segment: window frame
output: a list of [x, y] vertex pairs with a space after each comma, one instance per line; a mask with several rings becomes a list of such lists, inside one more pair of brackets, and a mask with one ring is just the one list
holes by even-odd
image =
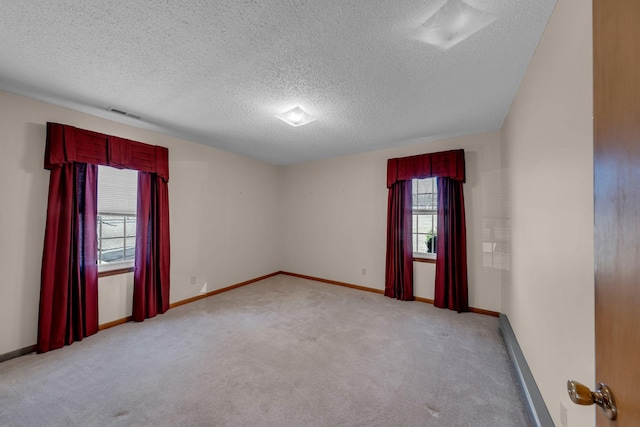
[[[416, 237], [425, 233], [419, 233], [413, 229], [413, 220], [417, 211], [417, 214], [437, 216], [438, 215], [437, 198], [437, 177], [432, 177], [428, 178], [412, 178], [412, 203], [411, 207], [412, 223], [412, 229], [411, 233], [412, 241], [412, 252], [413, 260], [418, 262], [435, 263], [437, 259], [437, 247], [436, 252], [432, 253], [424, 252], [419, 252], [413, 251], [415, 235]], [[433, 192], [435, 199], [435, 209], [414, 209], [413, 198], [417, 194], [417, 182], [422, 180], [433, 180], [433, 184], [434, 192]], [[437, 236], [437, 218], [435, 227], [432, 227], [432, 231], [435, 231], [435, 235]]]
[[[135, 267], [135, 252], [137, 228], [137, 208], [135, 213], [129, 213], [102, 211], [97, 211], [96, 216], [96, 262], [98, 273], [98, 277], [102, 277], [133, 272]], [[101, 244], [104, 239], [108, 240], [113, 239], [123, 239], [123, 250], [126, 256], [127, 239], [133, 239], [134, 245], [134, 255], [133, 259], [117, 262], [101, 263], [100, 254]], [[122, 217], [124, 220], [122, 236], [102, 238], [102, 234], [100, 216], [108, 216]], [[107, 165], [99, 165], [97, 177], [99, 183], [101, 176], [100, 172], [101, 168], [108, 168], [117, 169], [121, 171], [128, 170], [135, 171], [137, 175], [140, 171], [133, 169], [120, 169]], [[127, 234], [127, 218], [133, 218], [134, 235]], [[138, 186], [137, 181], [133, 189], [136, 193], [136, 206], [137, 204], [137, 196]], [[99, 188], [96, 194], [98, 200], [100, 200], [100, 191]]]
[[[102, 275], [102, 276], [116, 274], [112, 271], [128, 270], [124, 272], [133, 271], [135, 260], [135, 242], [134, 245], [134, 259], [119, 262], [101, 263], [100, 254], [102, 240], [123, 239], [123, 249], [126, 258], [127, 238], [135, 240], [137, 235], [127, 235], [127, 218], [136, 218], [136, 215], [130, 214], [124, 214], [105, 212], [98, 212], [96, 216], [97, 226], [96, 225], [97, 237], [97, 259], [98, 273]], [[123, 237], [102, 237], [102, 221], [100, 221], [100, 216], [107, 216], [124, 217], [123, 233]], [[135, 220], [133, 225], [136, 226]], [[103, 274], [105, 273], [112, 273], [110, 274]]]

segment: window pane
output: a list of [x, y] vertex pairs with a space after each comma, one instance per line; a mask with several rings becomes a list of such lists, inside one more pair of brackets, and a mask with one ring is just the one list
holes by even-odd
[[433, 192], [428, 194], [427, 206], [429, 206], [427, 208], [431, 210], [437, 210], [437, 193], [435, 192]]
[[433, 215], [417, 215], [418, 218], [417, 223], [417, 227], [414, 226], [414, 231], [418, 233], [427, 233], [432, 231], [434, 227], [433, 226]]
[[133, 170], [121, 170], [108, 167], [99, 166], [98, 171], [98, 225], [97, 229], [98, 239], [98, 258], [100, 263], [112, 263], [133, 260], [135, 256], [136, 230], [137, 180], [138, 172]]
[[129, 241], [127, 241], [127, 245], [125, 253], [125, 261], [130, 261], [135, 259], [135, 246], [134, 244], [132, 245], [129, 244]]
[[427, 251], [426, 240], [426, 236], [422, 234], [417, 234], [417, 248], [416, 252], [422, 253], [426, 253]]
[[428, 210], [437, 210], [437, 193], [436, 178], [428, 178], [426, 179], [416, 179], [412, 181], [412, 203], [413, 209]]
[[124, 254], [124, 252], [120, 249], [121, 250], [117, 250], [105, 252], [101, 253], [101, 263], [103, 264], [108, 263], [112, 263], [121, 262], [125, 261]]
[[129, 236], [135, 236], [136, 234], [136, 217], [127, 217], [126, 220], [126, 235]]
[[[103, 238], [118, 237], [124, 237], [124, 218], [115, 216], [105, 215], [100, 216], [102, 223], [102, 230], [101, 230]], [[98, 227], [100, 229], [100, 223]], [[100, 230], [97, 231], [100, 233]]]
[[426, 236], [427, 238], [425, 239], [426, 243], [426, 252], [429, 253], [435, 254], [437, 250], [437, 236], [435, 233], [431, 233]]
[[135, 215], [137, 204], [137, 186], [138, 172], [134, 170], [122, 169], [117, 169], [106, 166], [98, 166], [98, 212], [102, 212], [118, 214], [128, 214]]
[[124, 261], [124, 239], [103, 239], [101, 242], [101, 248], [98, 252], [99, 259], [101, 263], [120, 262]]
[[437, 224], [437, 191], [436, 178], [427, 178], [425, 179], [414, 179], [412, 182], [412, 193], [413, 213], [412, 217], [413, 249], [415, 253], [428, 253], [435, 254], [437, 244], [436, 240]]
[[437, 227], [437, 215], [425, 214], [414, 215], [413, 230], [415, 231], [413, 232], [426, 234], [431, 233], [435, 234]]
[[112, 239], [102, 239], [101, 246], [101, 247], [103, 251], [108, 250], [112, 250], [116, 249], [123, 250], [124, 246], [124, 239], [122, 238], [116, 238]]

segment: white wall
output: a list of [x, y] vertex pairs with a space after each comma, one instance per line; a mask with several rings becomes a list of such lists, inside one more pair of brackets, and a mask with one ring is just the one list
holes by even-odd
[[578, 427], [594, 425], [594, 407], [581, 407], [571, 403], [566, 392], [566, 381], [571, 378], [593, 386], [595, 361], [594, 344], [593, 184], [592, 78], [592, 3], [579, 0], [559, 0], [503, 127], [503, 152], [505, 179], [511, 189], [506, 193], [512, 228], [512, 268], [503, 277], [503, 311], [507, 314], [555, 423], [560, 426], [560, 402], [568, 409], [568, 425]]
[[[279, 201], [279, 168], [237, 155], [77, 112], [4, 92], [0, 92], [0, 239], [0, 354], [31, 346], [36, 342], [41, 265], [49, 174], [43, 167], [46, 121], [62, 123], [169, 148], [170, 164], [171, 286], [171, 303], [280, 270], [277, 250]], [[131, 315], [130, 296], [132, 288], [132, 273], [99, 279], [100, 322], [104, 323]], [[191, 276], [196, 277], [196, 284], [191, 284]]]
[[[464, 185], [468, 243], [469, 299], [471, 307], [500, 311], [501, 298], [500, 271], [486, 263], [483, 252], [483, 225], [489, 220], [499, 219], [501, 214], [500, 201], [501, 191], [500, 168], [500, 133], [494, 132], [418, 144], [399, 148], [376, 151], [284, 167], [282, 174], [282, 269], [286, 271], [384, 290], [387, 201], [386, 175], [387, 159], [397, 157], [455, 149], [465, 149], [467, 181]], [[414, 263], [416, 296], [433, 299], [434, 264]]]
[[99, 278], [98, 290], [99, 314], [99, 324], [103, 324], [117, 320], [123, 319], [132, 315], [134, 273], [129, 273]]

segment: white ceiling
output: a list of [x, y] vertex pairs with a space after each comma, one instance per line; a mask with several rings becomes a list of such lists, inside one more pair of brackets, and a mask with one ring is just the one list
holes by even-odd
[[[553, 8], [557, 0], [464, 0], [467, 4], [498, 16], [497, 21], [446, 52], [411, 38], [411, 33], [444, 4], [444, 0], [83, 0], [0, 0], [0, 89], [242, 154], [273, 164], [283, 165], [491, 130], [500, 128]], [[318, 119], [302, 127], [292, 127], [273, 116], [298, 105]], [[137, 121], [105, 110], [111, 107], [142, 117]]]

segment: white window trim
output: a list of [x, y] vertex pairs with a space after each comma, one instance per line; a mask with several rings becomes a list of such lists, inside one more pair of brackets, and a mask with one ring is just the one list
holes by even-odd
[[418, 252], [414, 252], [413, 255], [414, 258], [423, 259], [437, 260], [437, 254], [424, 253]]
[[[134, 260], [130, 260], [126, 261], [106, 263], [102, 264], [98, 263], [98, 273], [106, 272], [114, 270], [124, 269], [134, 267], [135, 254], [134, 256]], [[123, 216], [126, 217], [134, 217], [133, 215], [127, 214], [122, 214], [106, 212], [98, 212], [97, 217], [101, 215]], [[137, 238], [134, 236], [129, 236], [135, 240]], [[98, 231], [98, 242], [100, 234]]]
[[[413, 252], [413, 258], [416, 259], [437, 260], [437, 253], [415, 252]], [[437, 210], [432, 211], [430, 210], [418, 210], [416, 211], [412, 209], [412, 216], [415, 212], [419, 214], [421, 213], [429, 215], [437, 215]], [[413, 237], [415, 234], [412, 228], [412, 247], [413, 245]], [[418, 180], [415, 179], [411, 181]]]
[[103, 264], [98, 264], [98, 273], [102, 273], [111, 271], [116, 270], [124, 269], [133, 268], [135, 264], [133, 259], [129, 261], [115, 263]]

